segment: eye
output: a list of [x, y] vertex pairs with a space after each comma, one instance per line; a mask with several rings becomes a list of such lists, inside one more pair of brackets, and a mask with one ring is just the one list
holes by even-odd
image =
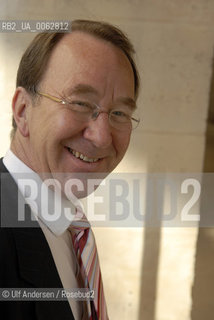
[[128, 121], [130, 120], [130, 116], [125, 112], [120, 110], [113, 110], [111, 114], [112, 119], [116, 121]]
[[124, 113], [125, 112], [115, 110], [115, 111], [112, 112], [113, 115], [121, 117], [120, 116], [122, 117], [127, 115]]
[[88, 108], [89, 107], [90, 109], [90, 104], [89, 103], [84, 101], [75, 100], [71, 102], [72, 105], [76, 105], [81, 107], [85, 107]]
[[73, 101], [69, 102], [70, 105], [72, 110], [79, 112], [92, 112], [94, 108], [92, 104], [88, 102], [84, 101], [76, 100], [71, 100]]

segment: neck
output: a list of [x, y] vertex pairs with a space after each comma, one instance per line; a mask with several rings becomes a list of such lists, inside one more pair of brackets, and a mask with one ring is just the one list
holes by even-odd
[[29, 156], [29, 152], [27, 152], [26, 147], [28, 145], [27, 141], [22, 141], [22, 139], [20, 139], [18, 132], [16, 132], [11, 142], [10, 148], [13, 153], [24, 163], [30, 168], [33, 170], [34, 170], [32, 166], [32, 162], [30, 160]]

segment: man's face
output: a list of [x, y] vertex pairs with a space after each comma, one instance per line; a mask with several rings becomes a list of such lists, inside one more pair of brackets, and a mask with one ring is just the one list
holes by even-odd
[[[40, 97], [37, 105], [30, 108], [28, 113], [29, 135], [29, 166], [36, 172], [62, 173], [65, 180], [74, 177], [76, 172], [87, 173], [109, 173], [116, 167], [123, 157], [129, 145], [131, 130], [119, 131], [111, 127], [106, 113], [101, 113], [96, 120], [85, 122], [77, 121], [67, 106], [59, 104], [44, 97]], [[65, 36], [55, 48], [47, 65], [47, 69], [39, 86], [39, 91], [70, 101], [72, 97], [93, 102], [101, 106], [103, 110], [108, 111], [124, 98], [134, 98], [134, 78], [131, 66], [123, 52], [109, 43], [82, 32], [75, 32]], [[88, 158], [80, 159], [80, 154]]]

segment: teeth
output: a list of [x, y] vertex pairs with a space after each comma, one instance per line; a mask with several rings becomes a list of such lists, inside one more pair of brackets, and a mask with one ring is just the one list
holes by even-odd
[[86, 156], [77, 151], [70, 149], [72, 148], [67, 147], [68, 151], [72, 153], [76, 158], [80, 158], [82, 160], [86, 162], [95, 162], [99, 160], [98, 158], [89, 158]]

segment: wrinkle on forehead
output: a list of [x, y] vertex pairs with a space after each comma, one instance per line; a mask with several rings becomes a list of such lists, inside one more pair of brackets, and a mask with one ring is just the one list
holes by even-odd
[[[112, 101], [118, 96], [117, 92], [122, 86], [126, 87], [129, 92], [126, 94], [119, 95], [134, 98], [134, 77], [131, 65], [125, 54], [118, 48], [109, 42], [95, 37], [84, 32], [76, 31], [71, 34], [65, 35], [53, 51], [50, 61], [48, 70], [52, 73], [48, 80], [54, 84], [50, 87], [54, 88], [56, 82], [57, 86], [55, 89], [60, 93], [73, 91], [71, 89], [81, 83], [93, 87], [99, 94], [99, 98], [106, 96], [111, 97]], [[90, 94], [95, 94], [97, 93], [90, 90]], [[120, 74], [121, 81], [117, 78]], [[82, 90], [87, 88], [77, 88]], [[125, 85], [121, 85], [122, 81]], [[60, 79], [63, 84], [63, 88]]]
[[75, 52], [75, 48], [77, 50], [77, 54], [81, 53], [82, 56], [86, 58], [94, 57], [96, 59], [101, 58], [101, 59], [109, 57], [114, 59], [117, 64], [122, 66], [129, 70], [133, 73], [133, 70], [129, 60], [123, 51], [119, 48], [110, 42], [85, 32], [81, 31], [74, 31], [73, 33], [65, 35], [60, 42], [66, 45]]

